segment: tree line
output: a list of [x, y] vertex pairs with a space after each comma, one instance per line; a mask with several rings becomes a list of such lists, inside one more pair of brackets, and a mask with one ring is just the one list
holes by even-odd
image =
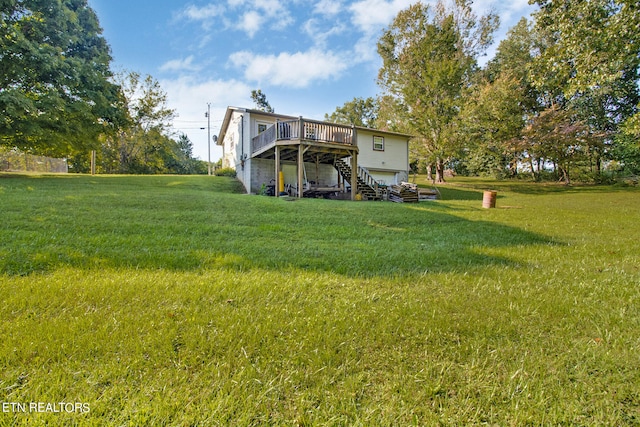
[[186, 135], [173, 133], [171, 124], [176, 112], [167, 106], [167, 96], [155, 79], [132, 72], [112, 73], [110, 48], [103, 36], [97, 16], [85, 0], [0, 0], [0, 138], [0, 145], [32, 154], [67, 158], [72, 171], [87, 172], [90, 168], [90, 153], [95, 150], [98, 171], [109, 173], [206, 173], [206, 164], [192, 157], [192, 144]]
[[435, 176], [434, 180], [443, 181], [445, 167], [464, 174], [503, 177], [529, 176], [536, 180], [555, 179], [570, 183], [572, 179], [603, 181], [614, 173], [640, 174], [640, 88], [640, 4], [635, 0], [530, 0], [540, 6], [530, 19], [523, 18], [499, 45], [495, 57], [480, 67], [477, 62], [491, 44], [499, 22], [495, 13], [479, 17], [472, 10], [469, 0], [441, 1], [434, 5], [417, 3], [400, 12], [379, 39], [377, 47], [383, 63], [377, 76], [381, 92], [376, 98], [355, 98], [324, 117], [329, 120], [413, 134], [410, 150], [413, 166]]

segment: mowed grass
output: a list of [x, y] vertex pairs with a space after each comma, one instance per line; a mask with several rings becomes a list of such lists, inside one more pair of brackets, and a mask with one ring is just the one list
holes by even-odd
[[[440, 188], [442, 200], [415, 204], [279, 199], [239, 194], [236, 181], [217, 177], [0, 176], [0, 402], [81, 402], [90, 405], [89, 413], [0, 413], [0, 425], [302, 425], [325, 426], [486, 425], [640, 425], [640, 191], [634, 188], [578, 187], [457, 179]], [[481, 209], [482, 189], [498, 189], [497, 209]]]

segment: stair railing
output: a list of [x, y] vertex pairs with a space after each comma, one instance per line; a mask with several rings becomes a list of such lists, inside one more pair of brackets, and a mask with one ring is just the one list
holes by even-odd
[[[373, 178], [367, 169], [361, 166], [358, 166], [357, 171], [357, 175], [358, 181], [371, 188], [375, 193], [377, 197], [381, 197], [380, 193], [379, 182]], [[336, 160], [335, 164], [341, 163], [343, 168], [347, 167], [349, 170], [347, 161], [340, 160]], [[350, 170], [349, 173], [350, 176]]]
[[378, 183], [370, 174], [368, 170], [362, 166], [358, 166], [358, 175], [362, 180], [364, 183], [373, 188], [377, 187]]

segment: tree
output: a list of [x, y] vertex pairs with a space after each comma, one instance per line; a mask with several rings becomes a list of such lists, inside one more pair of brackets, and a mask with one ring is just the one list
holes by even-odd
[[466, 140], [461, 161], [467, 171], [476, 174], [489, 174], [499, 176], [517, 176], [518, 167], [527, 150], [525, 142], [521, 137], [522, 131], [526, 123], [542, 109], [541, 102], [543, 98], [531, 81], [532, 66], [535, 57], [542, 47], [537, 33], [527, 19], [523, 18], [514, 27], [509, 30], [506, 38], [500, 42], [495, 56], [473, 82], [470, 88], [470, 93], [461, 109], [459, 125], [459, 139]]
[[365, 99], [356, 97], [351, 101], [346, 102], [342, 107], [337, 107], [336, 110], [330, 115], [325, 113], [325, 120], [342, 124], [351, 124], [357, 126], [367, 127], [371, 128], [376, 126], [376, 122], [378, 117], [379, 105], [375, 98], [369, 97]]
[[255, 104], [257, 109], [265, 112], [272, 113], [276, 112], [272, 108], [267, 100], [266, 95], [259, 89], [257, 90], [252, 90], [251, 97]]
[[543, 0], [534, 0], [541, 8], [535, 15], [538, 31], [545, 33], [551, 42], [546, 50], [542, 52], [539, 59], [545, 68], [562, 77], [566, 83], [563, 89], [566, 97], [571, 98], [575, 93], [606, 85], [621, 77], [629, 70], [637, 72], [640, 55], [640, 4], [635, 0], [567, 0], [563, 1]]
[[180, 134], [177, 141], [173, 141], [173, 149], [170, 154], [170, 156], [164, 161], [168, 169], [171, 173], [184, 174], [191, 174], [198, 173], [198, 165], [199, 161], [193, 158], [193, 145], [186, 134]]
[[540, 37], [532, 25], [526, 18], [522, 18], [515, 26], [508, 31], [507, 37], [500, 42], [494, 58], [488, 62], [483, 74], [486, 80], [491, 83], [508, 75], [507, 79], [516, 81], [519, 100], [521, 104], [521, 114], [524, 116], [536, 114], [540, 109], [541, 94], [533, 84], [531, 76], [534, 59], [542, 49]]
[[621, 128], [621, 132], [616, 137], [616, 143], [613, 149], [613, 153], [612, 157], [622, 163], [623, 166], [626, 171], [633, 174], [640, 174], [640, 113], [637, 113], [625, 121]]
[[589, 129], [591, 145], [587, 149], [590, 162], [596, 173], [600, 172], [602, 159], [614, 159], [616, 137], [622, 124], [637, 113], [640, 96], [638, 84], [640, 61], [640, 4], [634, 0], [597, 0], [585, 1], [569, 0], [562, 2], [546, 0], [536, 0], [541, 9], [536, 14], [536, 30], [542, 34], [547, 43], [536, 60], [533, 82], [538, 87], [553, 87], [556, 93], [562, 94], [561, 105], [572, 109]]
[[637, 110], [636, 105], [640, 98], [636, 81], [628, 78], [619, 78], [577, 94], [568, 102], [568, 106], [576, 111], [580, 119], [587, 125], [591, 137], [589, 146], [585, 148], [588, 153], [590, 173], [600, 175], [602, 168], [602, 161], [607, 160], [616, 160], [614, 145], [616, 141], [615, 135], [619, 134], [625, 121]]
[[[622, 128], [623, 133], [628, 136], [640, 140], [640, 114], [638, 112], [633, 116], [628, 118], [623, 125]], [[640, 109], [640, 106], [637, 107]]]
[[85, 0], [44, 1], [40, 0], [2, 0], [0, 12], [0, 137], [0, 144], [18, 147], [23, 150], [42, 154], [64, 156], [73, 152], [95, 148], [98, 143], [98, 135], [118, 128], [124, 119], [122, 99], [118, 86], [109, 81], [111, 74], [109, 67], [111, 57], [96, 16]]
[[398, 113], [395, 117], [405, 117], [407, 131], [417, 136], [413, 142], [413, 152], [436, 164], [436, 181], [443, 181], [444, 161], [456, 152], [454, 135], [455, 121], [460, 110], [465, 89], [469, 84], [476, 65], [476, 57], [487, 48], [492, 39], [491, 35], [497, 26], [498, 18], [492, 14], [477, 20], [471, 9], [471, 1], [457, 0], [448, 8], [440, 1], [434, 9], [421, 3], [417, 3], [400, 12], [378, 42], [378, 51], [384, 63], [378, 74], [378, 81]]
[[522, 146], [516, 142], [520, 139], [522, 130], [525, 124], [525, 115], [522, 108], [526, 94], [518, 78], [514, 77], [508, 72], [502, 72], [493, 82], [485, 81], [475, 85], [473, 92], [461, 109], [459, 121], [458, 137], [461, 141], [465, 141], [464, 148], [466, 170], [475, 174], [487, 174], [499, 177], [516, 175], [518, 163], [522, 154]]
[[[175, 135], [170, 128], [175, 112], [167, 106], [167, 95], [155, 79], [149, 75], [142, 77], [138, 72], [122, 72], [115, 76], [115, 80], [122, 89], [123, 97], [126, 102], [127, 122], [117, 132], [100, 138], [102, 144], [98, 152], [98, 171], [109, 173], [152, 174], [162, 173], [179, 174], [206, 173], [206, 163], [193, 158], [193, 145], [185, 134]], [[75, 171], [85, 172], [89, 171], [88, 156], [72, 156], [70, 161]]]
[[591, 143], [591, 136], [587, 125], [580, 121], [575, 112], [570, 109], [564, 109], [559, 106], [555, 105], [542, 112], [529, 123], [523, 132], [524, 138], [529, 141], [527, 145], [532, 173], [536, 174], [533, 162], [536, 157], [540, 159], [547, 159], [553, 162], [554, 167], [558, 169], [561, 178], [566, 184], [570, 184], [570, 169], [575, 162], [587, 157], [585, 150]]
[[162, 89], [160, 85], [152, 76], [148, 75], [143, 78], [136, 72], [122, 73], [116, 75], [116, 80], [122, 89], [128, 108], [129, 121], [127, 126], [120, 129], [118, 133], [106, 139], [103, 150], [109, 160], [109, 172], [132, 173], [157, 173], [159, 169], [158, 153], [162, 151], [167, 142], [167, 133], [171, 127], [171, 123], [175, 115], [175, 111], [167, 106], [167, 95]]

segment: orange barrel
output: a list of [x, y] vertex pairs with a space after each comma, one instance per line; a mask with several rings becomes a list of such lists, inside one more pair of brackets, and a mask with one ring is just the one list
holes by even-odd
[[483, 208], [495, 208], [496, 204], [497, 192], [495, 191], [484, 191], [483, 200], [483, 205], [482, 203]]

